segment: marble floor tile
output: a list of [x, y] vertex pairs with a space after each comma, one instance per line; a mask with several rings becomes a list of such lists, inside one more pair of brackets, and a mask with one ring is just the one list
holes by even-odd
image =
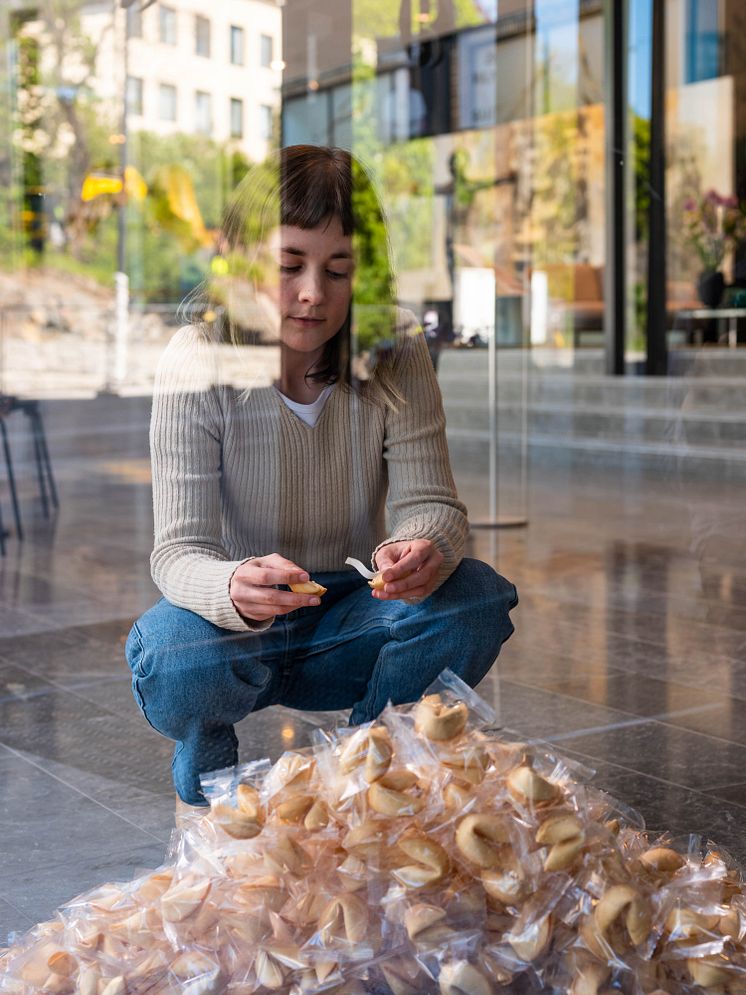
[[743, 829], [746, 818], [746, 808], [712, 795], [683, 788], [660, 779], [612, 765], [604, 765], [599, 768], [592, 783], [641, 812], [651, 833], [669, 832], [683, 841], [691, 834], [699, 835], [706, 840], [712, 840], [724, 847], [740, 862], [746, 861], [746, 836]]
[[638, 721], [634, 723], [628, 721], [606, 727], [600, 726], [591, 731], [548, 736], [550, 740], [561, 746], [566, 745], [593, 760], [604, 760], [650, 776], [659, 778], [671, 784], [704, 792], [733, 784], [739, 779], [746, 763], [746, 746], [673, 727], [662, 722]]
[[29, 919], [36, 922], [51, 918], [58, 907], [104, 882], [111, 881], [125, 882], [160, 865], [165, 857], [165, 846], [159, 842], [143, 845], [134, 840], [117, 839], [107, 851], [90, 854], [82, 847], [68, 846], [65, 858], [53, 866], [44, 867], [30, 873], [27, 869], [7, 872], [3, 875], [3, 884], [14, 908], [18, 914], [16, 923], [10, 917], [10, 929], [22, 931], [29, 927]]
[[[479, 692], [498, 710], [498, 722], [523, 737], [550, 740], [557, 749], [596, 771], [594, 782], [641, 811], [650, 827], [710, 835], [746, 861], [746, 580], [741, 533], [746, 486], [733, 482], [681, 481], [673, 462], [654, 469], [629, 460], [597, 466], [592, 458], [558, 459], [532, 453], [525, 504], [528, 527], [506, 530], [474, 529], [466, 548], [517, 584], [522, 602], [513, 614], [516, 630]], [[149, 398], [56, 402], [48, 436], [60, 492], [60, 512], [49, 522], [41, 514], [32, 458], [19, 456], [19, 484], [27, 535], [22, 544], [11, 535], [0, 568], [0, 853], [3, 869], [0, 936], [51, 915], [59, 903], [110, 878], [126, 878], [161, 861], [173, 825], [172, 744], [149, 727], [132, 700], [123, 648], [131, 623], [159, 596], [148, 573], [153, 530], [147, 435]], [[248, 761], [310, 744], [317, 725], [345, 724], [346, 714], [302, 715], [287, 709], [268, 709], [238, 724], [240, 760]], [[467, 502], [483, 516], [489, 504], [486, 449], [455, 439], [453, 459]], [[519, 507], [521, 493], [502, 479], [503, 506]]]
[[[52, 778], [67, 789], [73, 798], [79, 797], [96, 804], [87, 810], [98, 816], [98, 806], [127, 821], [133, 823], [141, 830], [160, 840], [167, 841], [173, 827], [175, 797], [170, 775], [170, 745], [164, 742], [168, 751], [162, 755], [156, 754], [149, 766], [152, 773], [149, 786], [124, 785], [120, 778], [113, 778], [74, 766], [57, 759], [41, 758], [26, 751], [14, 751], [11, 755], [7, 750], [0, 757], [0, 773], [4, 755], [6, 764], [22, 761]], [[79, 828], [85, 832], [85, 823], [80, 823]], [[80, 813], [76, 811], [76, 819]]]
[[27, 752], [43, 759], [56, 760], [85, 771], [118, 780], [121, 784], [136, 787], [149, 787], [154, 777], [154, 759], [160, 756], [165, 763], [170, 763], [171, 744], [152, 730], [134, 709], [129, 717], [91, 706], [91, 702], [68, 691], [56, 691], [23, 703], [22, 709], [17, 702], [0, 707], [0, 745]]
[[0, 949], [12, 943], [12, 934], [20, 935], [24, 933], [34, 925], [37, 920], [25, 914], [5, 900], [0, 897]]
[[566, 669], [554, 657], [555, 665], [545, 663], [538, 672], [529, 669], [513, 668], [506, 677], [512, 677], [515, 682], [537, 687], [589, 703], [606, 705], [632, 716], [654, 717], [671, 724], [746, 745], [746, 701], [713, 690], [712, 684], [700, 688], [647, 676], [643, 673], [624, 673], [612, 667], [594, 668], [578, 673], [579, 668], [570, 662]]
[[3, 708], [31, 700], [32, 698], [47, 695], [55, 690], [54, 685], [40, 675], [32, 672], [26, 668], [4, 660], [0, 656], [0, 716]]
[[[746, 810], [746, 782], [734, 784], [721, 786], [707, 791], [705, 793], [733, 803], [742, 807]], [[746, 819], [746, 811], [743, 818]]]
[[[71, 779], [49, 770], [43, 759], [37, 756], [20, 756], [0, 747], [3, 759], [0, 787], [0, 854], [5, 874], [57, 866], [66, 860], [68, 843], [82, 832], [85, 843], [83, 850], [89, 856], [108, 853], [111, 849], [125, 849], [127, 845], [144, 846], [162, 842], [162, 837], [144, 828], [128, 816], [124, 806], [117, 812], [89, 795]], [[9, 892], [4, 896], [14, 902]]]
[[103, 711], [117, 714], [131, 721], [145, 721], [134, 699], [131, 688], [131, 673], [122, 659], [119, 664], [118, 671], [108, 676], [90, 677], [84, 676], [68, 683], [65, 688], [77, 697], [98, 707]]
[[592, 704], [537, 687], [531, 687], [501, 678], [500, 687], [501, 724], [520, 732], [522, 736], [533, 739], [560, 741], [584, 734], [590, 729], [609, 728], [630, 720], [630, 715], [601, 705]]

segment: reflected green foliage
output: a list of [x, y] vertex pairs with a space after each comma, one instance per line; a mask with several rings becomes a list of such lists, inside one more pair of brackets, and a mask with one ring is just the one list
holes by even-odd
[[107, 287], [111, 286], [116, 257], [117, 235], [117, 219], [114, 213], [99, 224], [95, 231], [87, 234], [80, 239], [76, 254], [63, 250], [47, 248], [42, 261], [45, 267], [78, 276], [88, 277]]
[[391, 226], [396, 271], [428, 267], [432, 261], [434, 174], [434, 147], [431, 139], [415, 139], [407, 143], [388, 147], [381, 154], [381, 185], [384, 192], [384, 201]]
[[[105, 38], [94, 40], [86, 35], [81, 24], [82, 0], [39, 0], [34, 5], [35, 30], [27, 32], [23, 25], [16, 26], [16, 37], [21, 50], [29, 44], [39, 44], [45, 56], [39, 62], [38, 90], [21, 76], [18, 93], [18, 115], [24, 126], [37, 97], [39, 101], [40, 118], [33, 131], [33, 141], [25, 144], [23, 151], [26, 156], [32, 151], [43, 164], [38, 179], [50, 207], [58, 206], [64, 218], [73, 251], [90, 223], [101, 221], [98, 205], [91, 209], [80, 201], [79, 194], [84, 178], [91, 168], [110, 168], [116, 161], [116, 151], [108, 139], [117, 125], [117, 115], [93, 96], [91, 82], [95, 75], [99, 45]], [[113, 16], [102, 31], [108, 36], [114, 29]]]
[[[77, 267], [85, 269], [90, 255], [97, 274], [106, 264], [111, 272], [114, 260], [106, 238], [99, 238], [97, 248], [91, 253], [89, 234], [107, 220], [113, 208], [110, 202], [83, 203], [80, 196], [83, 180], [90, 170], [112, 171], [118, 164], [118, 151], [109, 139], [119, 124], [116, 113], [93, 94], [90, 84], [96, 70], [98, 47], [82, 30], [80, 14], [83, 5], [81, 0], [39, 0], [33, 7], [7, 17], [8, 51], [11, 72], [7, 80], [8, 112], [12, 125], [2, 162], [4, 188], [8, 197], [0, 248], [17, 254], [6, 256], [5, 264], [36, 264], [44, 253], [44, 262], [56, 264], [61, 253], [52, 251], [48, 237], [52, 218], [58, 223]], [[34, 248], [37, 256], [17, 252], [26, 246]], [[110, 19], [100, 41], [114, 27]]]
[[[354, 34], [359, 38], [373, 39], [396, 36], [399, 32], [401, 0], [353, 0], [352, 9]], [[433, 0], [430, 11], [436, 19], [442, 5], [450, 4], [453, 9], [454, 26], [459, 29], [479, 25], [485, 23], [485, 16], [473, 0]], [[417, 11], [417, 0], [413, 0], [413, 5]]]
[[[228, 149], [204, 137], [180, 134], [164, 136], [143, 132], [133, 136], [130, 145], [130, 161], [139, 169], [148, 185], [149, 193], [142, 206], [132, 202], [128, 205], [128, 264], [133, 295], [148, 301], [162, 302], [178, 300], [207, 274], [212, 247], [210, 231], [218, 228], [230, 194], [251, 166], [247, 158], [236, 150]], [[186, 209], [175, 213], [169, 195], [175, 179], [186, 202]], [[189, 198], [193, 198], [198, 215], [189, 206]]]
[[[80, 198], [84, 179], [92, 173], [116, 177], [121, 176], [121, 97], [106, 101], [97, 97], [92, 86], [102, 45], [119, 31], [111, 8], [95, 40], [85, 35], [81, 18], [84, 0], [38, 0], [31, 12], [4, 20], [17, 48], [17, 71], [0, 95], [8, 129], [0, 156], [0, 176], [6, 197], [0, 206], [0, 257], [4, 265], [43, 263], [66, 272], [87, 275], [110, 287], [116, 266], [118, 212], [126, 209], [127, 255], [133, 295], [152, 300], [176, 300], [201, 277], [209, 261], [209, 230], [218, 227], [229, 194], [250, 166], [243, 154], [200, 137], [183, 135], [163, 137], [146, 134], [129, 135], [128, 162], [140, 169], [150, 189], [144, 203], [105, 193], [85, 202]], [[19, 256], [18, 219], [26, 208], [26, 243], [30, 239], [28, 217], [39, 217], [37, 245], [45, 254]], [[52, 247], [47, 236], [51, 219], [57, 221], [65, 246]], [[166, 171], [178, 171], [168, 185]], [[29, 209], [31, 191], [36, 191], [36, 200]]]
[[136, 209], [130, 219], [128, 245], [128, 268], [133, 299], [154, 303], [172, 303], [180, 300], [182, 296], [202, 279], [208, 264], [208, 254], [204, 252], [185, 253], [171, 229], [162, 229], [154, 224], [147, 206], [143, 209]]
[[[430, 262], [432, 237], [433, 155], [432, 142], [426, 138], [384, 147], [379, 137], [379, 106], [375, 71], [357, 51], [353, 64], [353, 150], [374, 183], [375, 192], [365, 183], [354, 207], [358, 221], [358, 258], [355, 283], [356, 331], [359, 350], [364, 351], [379, 347], [381, 336], [388, 334], [375, 310], [394, 302], [395, 296], [395, 274], [401, 270], [428, 266]], [[389, 268], [390, 258], [393, 264], [393, 278]], [[381, 204], [386, 221], [380, 218]]]
[[[634, 237], [636, 253], [636, 273], [642, 273], [646, 270], [649, 235], [650, 187], [650, 141], [651, 137], [650, 120], [632, 112], [630, 122], [634, 177]], [[644, 352], [647, 332], [647, 284], [645, 280], [638, 277], [634, 282], [632, 289], [633, 322], [628, 339], [627, 348]]]
[[361, 351], [374, 349], [379, 343], [381, 335], [380, 308], [394, 304], [394, 289], [390, 261], [388, 235], [378, 196], [363, 170], [357, 162], [353, 162], [353, 212], [355, 220], [354, 245], [356, 268], [354, 292], [355, 324], [358, 346]]
[[139, 169], [149, 184], [162, 167], [180, 166], [191, 178], [206, 229], [219, 227], [226, 203], [232, 191], [249, 169], [250, 164], [247, 158], [238, 151], [227, 149], [216, 142], [203, 136], [180, 134], [162, 136], [147, 132], [140, 132], [132, 136], [129, 153], [129, 161]]
[[223, 229], [231, 245], [240, 245], [245, 250], [253, 252], [258, 246], [263, 244], [268, 233], [279, 224], [280, 210], [279, 192], [280, 180], [277, 157], [271, 156], [264, 161], [250, 167], [251, 173], [250, 178], [241, 188], [236, 182], [223, 223]]
[[42, 161], [39, 152], [34, 150], [35, 131], [43, 126], [42, 80], [40, 68], [40, 49], [37, 39], [23, 36], [19, 38], [17, 51], [18, 67], [18, 89], [22, 97], [20, 120], [20, 127], [22, 154], [22, 177], [24, 188], [39, 188], [43, 183]]
[[647, 284], [641, 280], [635, 280], [633, 287], [633, 298], [634, 326], [629, 332], [633, 333], [629, 336], [628, 348], [637, 351], [644, 351], [647, 335]]
[[649, 183], [650, 148], [650, 120], [633, 113], [632, 118], [632, 125], [634, 156], [635, 214], [635, 241], [640, 242], [647, 242], [649, 229], [650, 190]]
[[579, 153], [578, 130], [578, 116], [575, 112], [548, 115], [537, 120], [535, 136], [536, 151], [530, 239], [533, 251], [533, 264], [537, 268], [552, 264], [568, 262], [576, 258], [579, 245], [578, 223], [581, 209], [578, 190], [577, 162]]
[[[367, 169], [377, 187], [390, 230], [394, 272], [427, 267], [431, 264], [435, 156], [433, 141], [429, 139], [416, 139], [386, 146], [380, 141], [378, 116], [380, 112], [374, 69], [359, 56], [355, 60], [353, 74], [353, 120], [354, 152]], [[375, 272], [369, 271], [372, 285], [378, 283]], [[362, 281], [364, 274], [359, 270], [357, 280]]]

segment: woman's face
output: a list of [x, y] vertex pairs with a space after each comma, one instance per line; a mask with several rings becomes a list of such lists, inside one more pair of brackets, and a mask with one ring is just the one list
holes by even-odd
[[312, 230], [289, 226], [280, 226], [270, 239], [270, 246], [279, 266], [279, 286], [277, 303], [280, 311], [280, 337], [284, 345], [298, 352], [312, 353], [320, 349], [339, 331], [347, 316], [351, 302], [354, 265], [351, 236], [345, 235], [339, 219], [335, 217]]

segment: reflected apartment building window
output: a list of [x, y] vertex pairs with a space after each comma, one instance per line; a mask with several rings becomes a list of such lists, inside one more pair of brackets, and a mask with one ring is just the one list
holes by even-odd
[[161, 121], [174, 122], [177, 120], [177, 88], [173, 84], [159, 84], [159, 116]]
[[198, 134], [207, 135], [211, 135], [213, 126], [212, 119], [212, 98], [209, 93], [202, 91], [195, 91], [195, 130]]
[[127, 13], [127, 34], [129, 38], [143, 38], [142, 15], [142, 9], [138, 6], [133, 6], [128, 8]]
[[211, 25], [209, 19], [200, 15], [195, 15], [195, 54], [202, 57], [209, 58], [211, 54]]
[[236, 98], [231, 98], [230, 103], [230, 138], [242, 138], [244, 134], [244, 109], [243, 100]]
[[260, 118], [260, 132], [261, 138], [268, 141], [271, 140], [273, 133], [273, 109], [271, 106], [262, 104], [259, 108]]
[[723, 17], [723, 5], [721, 0], [687, 0], [685, 45], [686, 49], [686, 82], [691, 83], [719, 77], [723, 73], [722, 66], [724, 48]]
[[270, 68], [274, 58], [274, 48], [272, 35], [260, 34], [260, 66], [263, 68]]
[[171, 45], [177, 45], [177, 34], [176, 9], [161, 4], [159, 8], [159, 38], [161, 43]]
[[134, 116], [143, 116], [144, 102], [143, 98], [144, 86], [143, 79], [138, 77], [127, 76], [126, 101], [127, 113]]
[[230, 62], [234, 65], [244, 65], [244, 30], [240, 26], [230, 25]]

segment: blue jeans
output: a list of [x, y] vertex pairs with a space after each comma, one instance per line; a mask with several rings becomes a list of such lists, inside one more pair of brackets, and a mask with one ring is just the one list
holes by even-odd
[[151, 726], [176, 743], [172, 767], [177, 794], [188, 804], [205, 804], [199, 781], [200, 773], [236, 764], [238, 743], [233, 726], [249, 714], [276, 703], [302, 710], [351, 709], [351, 725], [375, 719], [390, 699], [397, 704], [416, 700], [444, 668], [448, 666], [473, 688], [491, 668], [502, 644], [514, 631], [508, 612], [518, 603], [516, 588], [484, 562], [467, 558], [437, 591], [418, 605], [373, 599], [368, 584], [353, 571], [316, 574], [314, 579], [329, 589], [320, 606], [302, 608], [281, 616], [265, 632], [247, 633], [221, 629], [191, 611], [175, 606], [163, 598], [134, 624], [125, 647], [135, 699]]

